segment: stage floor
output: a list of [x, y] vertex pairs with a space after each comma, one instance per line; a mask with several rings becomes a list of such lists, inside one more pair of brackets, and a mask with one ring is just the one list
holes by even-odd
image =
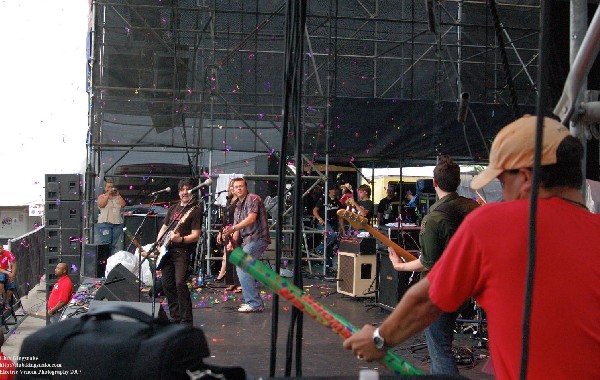
[[[225, 285], [207, 282], [204, 287], [199, 288], [193, 294], [194, 312], [194, 326], [202, 329], [208, 341], [211, 355], [205, 362], [212, 364], [227, 366], [240, 366], [252, 377], [269, 377], [272, 321], [272, 295], [266, 288], [260, 287], [266, 308], [264, 312], [246, 314], [235, 311], [242, 302], [241, 293], [225, 292]], [[304, 316], [301, 373], [303, 377], [321, 376], [328, 377], [357, 377], [360, 370], [366, 368], [377, 369], [383, 377], [393, 374], [379, 363], [367, 363], [360, 361], [349, 351], [342, 348], [342, 338], [319, 324], [308, 316]], [[361, 326], [367, 323], [380, 323], [389, 315], [389, 311], [375, 305], [375, 298], [357, 298], [346, 296], [336, 292], [335, 280], [316, 276], [304, 276], [304, 290], [318, 301], [356, 326]], [[275, 378], [285, 376], [286, 355], [285, 350], [292, 312], [290, 303], [280, 298]], [[426, 347], [420, 344], [421, 349], [411, 349], [411, 345], [417, 345], [424, 342], [424, 337], [422, 332], [395, 349], [400, 356], [415, 366], [428, 373], [429, 369], [429, 360]], [[474, 356], [488, 356], [488, 349], [478, 348], [479, 341], [472, 338], [471, 333], [456, 334], [454, 347], [467, 354], [470, 349]], [[481, 372], [487, 359], [476, 359], [473, 364], [460, 364], [461, 375], [471, 379], [494, 379], [491, 375]], [[291, 376], [296, 375], [296, 365], [293, 361]]]

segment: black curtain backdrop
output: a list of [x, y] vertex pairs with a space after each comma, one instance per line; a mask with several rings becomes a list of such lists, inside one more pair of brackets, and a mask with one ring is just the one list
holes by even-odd
[[[484, 139], [489, 149], [493, 139], [499, 130], [514, 119], [509, 105], [487, 104], [470, 104], [470, 110], [465, 123], [466, 139], [462, 123], [457, 122], [458, 104], [447, 102], [436, 102], [427, 100], [360, 99], [353, 98], [336, 98], [332, 108], [333, 120], [329, 152], [335, 161], [377, 166], [397, 165], [400, 160], [407, 161], [426, 162], [441, 154], [446, 154], [456, 159], [470, 161], [471, 155], [474, 162], [487, 162], [488, 154], [483, 142]], [[533, 114], [535, 108], [522, 106], [521, 112]], [[477, 130], [477, 123], [482, 133]]]

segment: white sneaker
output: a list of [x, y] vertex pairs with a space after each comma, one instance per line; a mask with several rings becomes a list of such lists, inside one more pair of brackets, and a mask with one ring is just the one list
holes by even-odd
[[240, 312], [245, 313], [262, 312], [264, 309], [264, 307], [254, 308], [247, 304], [242, 304], [238, 309], [237, 311]]

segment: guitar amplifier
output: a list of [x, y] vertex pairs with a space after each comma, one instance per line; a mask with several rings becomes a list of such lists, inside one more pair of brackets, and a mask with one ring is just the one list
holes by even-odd
[[342, 252], [341, 249], [338, 253], [338, 266], [337, 289], [339, 293], [355, 297], [373, 297], [371, 293], [375, 293], [377, 284], [375, 280], [376, 274], [377, 255], [361, 255], [354, 253]]
[[376, 255], [376, 239], [372, 237], [365, 238], [353, 237], [343, 237], [339, 244], [339, 251], [342, 252], [352, 253], [366, 255]]

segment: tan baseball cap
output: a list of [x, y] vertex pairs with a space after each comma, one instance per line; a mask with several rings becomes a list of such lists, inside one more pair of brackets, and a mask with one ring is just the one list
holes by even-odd
[[[490, 154], [488, 167], [483, 171], [474, 177], [470, 185], [474, 189], [480, 189], [489, 183], [504, 171], [514, 169], [529, 168], [533, 167], [535, 138], [537, 123], [537, 116], [525, 115], [501, 129], [493, 141]], [[558, 121], [545, 116], [544, 123], [541, 165], [549, 165], [557, 163], [556, 151], [563, 139], [569, 135], [569, 130]]]

